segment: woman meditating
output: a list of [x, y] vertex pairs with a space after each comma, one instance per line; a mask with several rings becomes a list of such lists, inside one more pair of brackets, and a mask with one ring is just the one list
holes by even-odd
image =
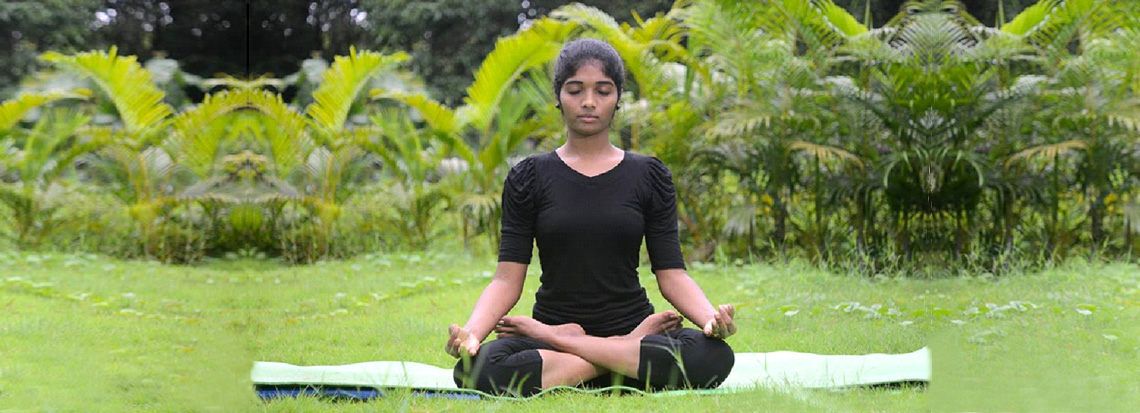
[[[493, 279], [480, 296], [465, 326], [450, 325], [447, 352], [461, 359], [455, 368], [456, 385], [490, 393], [528, 396], [554, 386], [600, 387], [622, 385], [641, 389], [712, 388], [723, 382], [733, 367], [734, 354], [723, 340], [736, 332], [732, 305], [713, 306], [686, 271], [678, 240], [676, 201], [670, 170], [656, 158], [623, 151], [610, 143], [610, 126], [620, 98], [624, 76], [623, 62], [611, 45], [591, 38], [569, 42], [561, 51], [555, 67], [554, 91], [567, 128], [566, 143], [551, 153], [530, 156], [509, 171], [502, 196], [502, 233], [499, 260]], [[505, 316], [520, 298], [533, 243], [537, 244], [543, 272], [532, 316]], [[643, 237], [661, 294], [679, 311], [655, 312], [638, 278], [639, 253]], [[704, 330], [681, 328], [682, 315]], [[497, 332], [497, 339], [481, 345], [491, 331]]]

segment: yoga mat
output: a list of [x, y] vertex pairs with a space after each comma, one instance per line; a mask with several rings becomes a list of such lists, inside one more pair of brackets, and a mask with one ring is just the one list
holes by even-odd
[[[611, 392], [617, 390], [659, 396], [682, 394], [728, 393], [758, 388], [807, 388], [826, 389], [898, 383], [929, 382], [931, 377], [931, 358], [929, 349], [925, 347], [914, 352], [902, 354], [828, 355], [784, 351], [761, 353], [737, 353], [733, 369], [723, 384], [716, 389], [696, 390], [677, 390], [647, 393], [633, 388], [619, 386], [588, 390], [569, 387], [550, 389], [532, 397], [541, 396], [549, 391], [565, 389], [588, 393]], [[363, 400], [382, 397], [384, 391], [392, 389], [411, 389], [415, 395], [426, 397], [479, 398], [503, 398], [468, 389], [460, 389], [454, 383], [451, 369], [421, 363], [401, 361], [377, 361], [343, 365], [321, 366], [303, 366], [274, 362], [255, 362], [250, 376], [262, 399], [316, 395]]]

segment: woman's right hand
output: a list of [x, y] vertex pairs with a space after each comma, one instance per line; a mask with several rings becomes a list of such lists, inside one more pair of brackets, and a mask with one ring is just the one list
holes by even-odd
[[457, 324], [451, 324], [449, 327], [449, 338], [446, 347], [446, 352], [453, 357], [458, 358], [464, 353], [472, 357], [476, 355], [481, 343], [472, 333], [465, 328], [461, 327]]

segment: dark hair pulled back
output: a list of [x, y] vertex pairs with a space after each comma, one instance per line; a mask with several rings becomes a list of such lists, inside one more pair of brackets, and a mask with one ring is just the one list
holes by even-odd
[[597, 39], [583, 38], [566, 43], [562, 49], [555, 64], [554, 85], [555, 100], [559, 100], [560, 92], [563, 84], [585, 64], [595, 62], [601, 64], [602, 72], [614, 82], [618, 92], [619, 101], [624, 81], [624, 67], [620, 56], [610, 44]]

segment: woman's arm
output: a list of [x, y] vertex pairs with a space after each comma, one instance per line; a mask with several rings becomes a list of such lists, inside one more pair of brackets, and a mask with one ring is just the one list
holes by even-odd
[[455, 323], [450, 326], [450, 336], [448, 341], [447, 350], [450, 355], [458, 357], [460, 348], [464, 349], [471, 356], [475, 355], [481, 342], [487, 337], [499, 320], [510, 311], [520, 298], [526, 274], [527, 264], [503, 261], [498, 263], [496, 271], [490, 284], [484, 289], [475, 306], [465, 326], [461, 328]]
[[656, 271], [657, 282], [664, 298], [668, 301], [687, 318], [703, 329], [705, 334], [711, 337], [726, 338], [735, 333], [737, 329], [733, 320], [734, 310], [731, 305], [724, 305], [714, 308], [702, 290], [684, 269], [665, 269]]

